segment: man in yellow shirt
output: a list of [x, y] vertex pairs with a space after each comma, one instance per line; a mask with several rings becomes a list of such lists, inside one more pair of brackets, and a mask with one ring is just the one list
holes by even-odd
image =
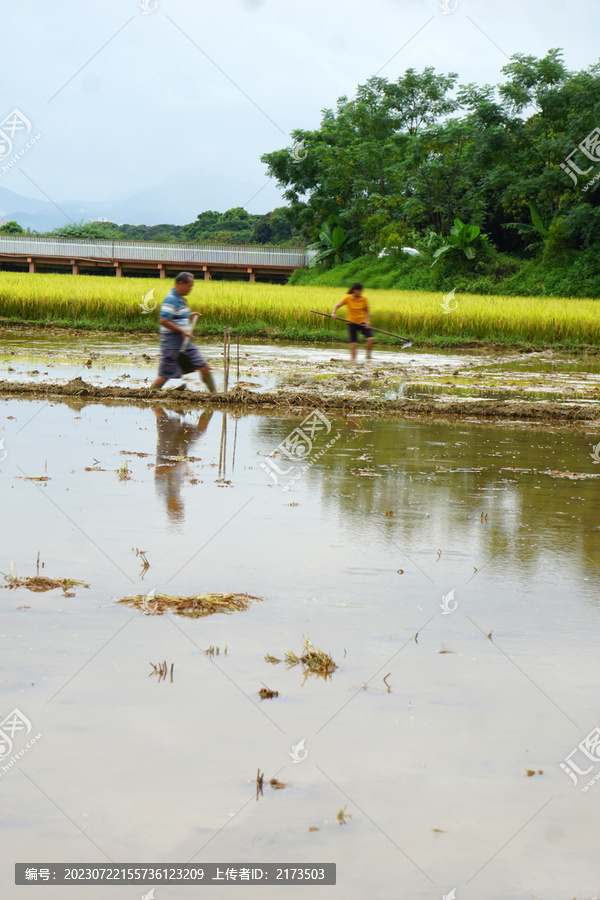
[[368, 300], [362, 293], [363, 284], [359, 283], [354, 283], [345, 297], [334, 306], [332, 313], [333, 318], [337, 318], [336, 311], [345, 304], [348, 308], [347, 321], [349, 329], [351, 360], [356, 361], [357, 337], [359, 331], [363, 334], [366, 340], [366, 358], [370, 360], [373, 341], [372, 334], [370, 329], [369, 310]]

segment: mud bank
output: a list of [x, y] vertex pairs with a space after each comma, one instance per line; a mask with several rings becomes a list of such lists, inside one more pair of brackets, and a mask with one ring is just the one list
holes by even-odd
[[329, 394], [316, 389], [299, 391], [286, 389], [257, 392], [238, 385], [228, 392], [211, 395], [207, 392], [185, 390], [151, 392], [146, 388], [91, 385], [79, 377], [64, 384], [53, 383], [42, 384], [0, 381], [0, 397], [17, 397], [30, 399], [77, 398], [88, 402], [127, 401], [161, 406], [214, 408], [218, 409], [279, 410], [289, 412], [319, 409], [343, 414], [362, 413], [376, 416], [427, 419], [439, 417], [454, 420], [506, 421], [510, 422], [593, 425], [600, 424], [600, 403], [574, 403], [547, 401], [529, 402], [521, 400], [456, 399], [389, 399], [369, 396], [366, 391]]

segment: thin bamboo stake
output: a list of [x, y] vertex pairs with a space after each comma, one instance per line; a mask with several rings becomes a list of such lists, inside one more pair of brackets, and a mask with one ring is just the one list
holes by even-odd
[[230, 363], [231, 339], [231, 329], [232, 328], [228, 327], [227, 332], [227, 351], [226, 374], [226, 381], [225, 390], [229, 389], [228, 388], [229, 377]]
[[223, 413], [221, 436], [220, 440], [219, 457], [219, 463], [218, 476], [220, 479], [223, 473], [224, 475], [224, 436], [226, 428], [226, 413]]
[[235, 420], [234, 437], [234, 441], [232, 457], [232, 474], [234, 473], [235, 463], [236, 444], [237, 440], [237, 432], [238, 420], [237, 416]]

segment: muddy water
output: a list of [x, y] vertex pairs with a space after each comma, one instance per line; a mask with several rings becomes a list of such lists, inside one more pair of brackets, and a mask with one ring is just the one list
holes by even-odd
[[[1, 716], [18, 707], [41, 736], [0, 779], [3, 899], [23, 895], [13, 884], [12, 862], [115, 862], [337, 863], [337, 887], [304, 888], [310, 896], [435, 898], [456, 890], [456, 898], [588, 898], [598, 892], [598, 784], [585, 793], [558, 766], [598, 723], [600, 601], [598, 467], [590, 455], [600, 436], [566, 431], [388, 422], [358, 418], [320, 421], [309, 458], [293, 462], [279, 449], [301, 420], [152, 410], [134, 406], [4, 400], [0, 487], [3, 533], [0, 569], [33, 576], [39, 550], [40, 574], [84, 580], [91, 587], [40, 594], [21, 589], [0, 591], [2, 655]], [[241, 591], [266, 598], [245, 612], [193, 620], [144, 614], [115, 604], [119, 597], [152, 591], [174, 594]], [[301, 651], [304, 635], [331, 655], [339, 667], [327, 681], [263, 659]], [[106, 898], [106, 887], [61, 888], [31, 884], [28, 898]], [[217, 887], [156, 887], [156, 899], [222, 896]], [[148, 663], [174, 663], [174, 681], [159, 682]], [[111, 887], [114, 899], [140, 896], [148, 887]], [[307, 757], [294, 764], [289, 753], [303, 739]], [[256, 769], [265, 772], [265, 792], [256, 799]], [[257, 692], [266, 685], [280, 696], [261, 703]], [[296, 896], [291, 887], [276, 887], [272, 897]], [[266, 784], [274, 775], [288, 786], [277, 791]], [[267, 889], [247, 887], [249, 896], [266, 897]], [[135, 550], [144, 552], [150, 566], [144, 571]], [[218, 657], [202, 652], [219, 645]]]
[[[48, 336], [38, 331], [0, 330], [0, 380], [41, 384], [67, 381], [75, 377], [83, 377], [87, 383], [97, 386], [145, 387], [156, 377], [159, 357], [157, 338], [146, 336], [66, 335], [59, 333]], [[231, 348], [228, 386], [237, 384], [259, 390], [301, 385], [323, 386], [339, 389], [359, 369], [351, 364], [346, 344], [311, 347], [288, 345], [277, 346], [255, 342], [242, 344]], [[382, 366], [400, 370], [383, 388], [387, 396], [396, 396], [405, 379], [405, 373], [449, 372], [461, 365], [467, 368], [478, 367], [488, 360], [468, 354], [430, 353], [416, 349], [403, 352], [392, 349], [378, 350], [375, 359], [365, 365], [367, 374]], [[214, 370], [219, 388], [223, 386], [224, 355], [222, 342], [200, 338], [197, 342]], [[202, 386], [195, 375], [187, 379], [191, 390], [203, 390]], [[365, 369], [364, 350], [359, 353], [360, 368]]]
[[[228, 384], [230, 388], [238, 385], [256, 392], [279, 390], [284, 394], [304, 390], [332, 395], [360, 392], [376, 406], [381, 400], [422, 399], [467, 401], [477, 399], [497, 401], [520, 400], [532, 403], [597, 406], [600, 399], [600, 361], [597, 356], [573, 358], [555, 355], [551, 352], [496, 354], [483, 351], [429, 352], [416, 344], [404, 351], [376, 346], [372, 361], [365, 361], [363, 345], [359, 349], [356, 365], [350, 361], [347, 345], [300, 346], [245, 343], [238, 348], [232, 345]], [[45, 385], [53, 383], [65, 384], [73, 378], [82, 378], [90, 386], [146, 388], [156, 376], [158, 363], [158, 342], [154, 336], [66, 334], [59, 332], [49, 335], [38, 330], [0, 329], [0, 381]], [[218, 388], [223, 389], [223, 343], [200, 338], [198, 342], [214, 370]], [[188, 389], [201, 392], [204, 388], [195, 374], [187, 379]], [[168, 387], [182, 383], [174, 380]]]

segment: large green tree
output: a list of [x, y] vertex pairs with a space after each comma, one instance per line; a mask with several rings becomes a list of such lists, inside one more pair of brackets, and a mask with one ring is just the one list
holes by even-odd
[[[289, 201], [295, 224], [309, 240], [317, 240], [322, 222], [337, 214], [342, 225], [360, 234], [362, 252], [378, 251], [392, 233], [409, 240], [432, 231], [448, 237], [455, 218], [480, 227], [501, 249], [524, 251], [527, 241], [518, 230], [505, 228], [508, 223], [532, 224], [531, 208], [549, 228], [549, 239], [539, 245], [543, 250], [595, 240], [600, 190], [565, 167], [565, 158], [575, 150], [574, 160], [582, 171], [594, 165], [593, 154], [600, 172], [600, 140], [595, 146], [594, 135], [600, 121], [600, 63], [580, 72], [568, 71], [557, 48], [542, 58], [517, 53], [502, 70], [503, 80], [499, 85], [456, 85], [457, 74], [441, 75], [429, 67], [419, 73], [411, 68], [394, 83], [377, 77], [358, 87], [355, 98], [341, 97], [335, 110], [324, 110], [319, 129], [293, 131], [293, 139], [303, 147], [302, 155], [285, 148], [261, 157]], [[575, 149], [588, 137], [588, 154]]]
[[277, 180], [296, 215], [297, 223], [307, 235], [316, 239], [322, 222], [335, 213], [348, 227], [360, 228], [369, 217], [378, 214], [383, 225], [388, 224], [397, 216], [397, 198], [402, 189], [402, 160], [409, 142], [438, 119], [454, 111], [457, 102], [450, 97], [457, 75], [436, 75], [431, 67], [420, 74], [411, 69], [395, 83], [376, 77], [359, 87], [355, 98], [340, 97], [336, 110], [325, 110], [320, 128], [314, 131], [297, 130], [293, 134], [294, 141], [303, 145], [303, 154], [291, 154], [287, 148], [264, 155], [261, 159], [268, 165], [268, 173]]
[[23, 229], [16, 221], [12, 220], [6, 222], [0, 226], [0, 234], [22, 234], [25, 233]]

